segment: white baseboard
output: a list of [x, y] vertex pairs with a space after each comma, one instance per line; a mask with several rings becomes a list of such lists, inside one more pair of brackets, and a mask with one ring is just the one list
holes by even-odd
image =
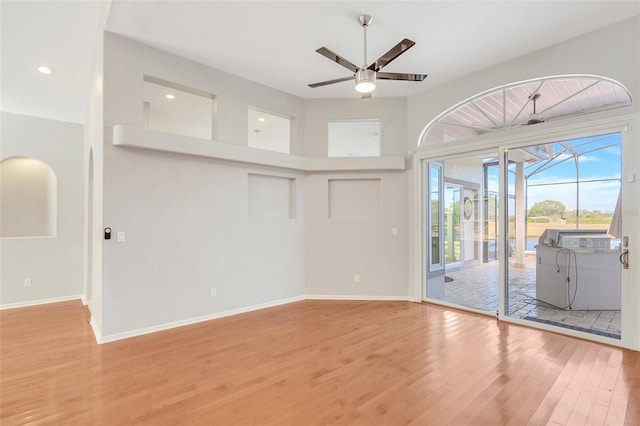
[[[403, 296], [363, 295], [329, 295], [311, 294], [277, 300], [224, 311], [193, 318], [182, 320], [110, 335], [103, 336], [92, 317], [89, 323], [93, 331], [95, 337], [98, 344], [102, 344], [170, 329], [198, 323], [239, 314], [305, 300], [351, 300], [374, 301], [415, 301], [411, 297]], [[83, 295], [74, 295], [71, 296], [0, 305], [0, 309], [8, 309], [17, 308], [74, 300], [80, 300], [84, 303]]]
[[398, 296], [376, 295], [331, 295], [311, 294], [307, 294], [304, 299], [313, 300], [344, 300], [367, 301], [414, 301], [414, 299], [406, 296]]
[[92, 329], [97, 343], [100, 344], [104, 343], [102, 337], [101, 333], [94, 320], [93, 316], [92, 315], [89, 323]]
[[156, 332], [184, 326], [220, 318], [262, 309], [304, 300], [305, 296], [294, 297], [267, 302], [210, 314], [202, 316], [153, 326], [105, 336], [99, 335], [95, 324], [91, 324], [99, 344], [107, 343]]
[[45, 299], [33, 300], [22, 302], [4, 304], [0, 305], [0, 310], [28, 307], [46, 304], [62, 302], [74, 300], [82, 300], [82, 295], [78, 294], [79, 295], [73, 295], [53, 298]]

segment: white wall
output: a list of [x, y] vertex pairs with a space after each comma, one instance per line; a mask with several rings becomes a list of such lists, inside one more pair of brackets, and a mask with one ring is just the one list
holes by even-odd
[[[143, 107], [142, 94], [143, 76], [148, 75], [217, 95], [219, 141], [247, 145], [247, 109], [250, 105], [296, 117], [295, 123], [303, 123], [303, 103], [300, 99], [108, 33], [105, 37], [104, 76], [104, 226], [113, 229], [114, 240], [103, 240], [103, 338], [115, 335], [261, 304], [303, 296], [305, 291], [304, 198], [302, 174], [188, 156], [133, 150], [112, 145], [112, 125], [125, 124], [143, 127]], [[271, 175], [295, 179], [296, 218], [253, 219], [248, 217], [248, 182], [250, 173]], [[116, 243], [116, 232], [126, 232], [126, 243]], [[210, 297], [211, 287], [216, 287], [217, 296]]]
[[[345, 297], [345, 296], [407, 298], [409, 277], [408, 260], [409, 256], [408, 197], [408, 186], [409, 172], [373, 172], [362, 173], [322, 173], [308, 175], [305, 180], [306, 207], [306, 292], [310, 295]], [[381, 122], [381, 155], [406, 155], [406, 100], [402, 98], [373, 98], [369, 99], [322, 99], [305, 101], [305, 152], [308, 157], [327, 157], [328, 120], [347, 119], [379, 118]], [[366, 201], [366, 194], [353, 194], [352, 203], [341, 206], [347, 217], [350, 209], [354, 215], [348, 219], [333, 219], [329, 217], [329, 181], [335, 179], [380, 179], [381, 186], [379, 215], [367, 215], [360, 211], [358, 203]], [[354, 283], [354, 274], [360, 274], [360, 283]], [[397, 228], [398, 236], [392, 236], [392, 228]]]
[[[0, 306], [37, 303], [41, 301], [60, 298], [79, 297], [83, 290], [83, 207], [84, 203], [83, 164], [83, 129], [82, 125], [1, 112], [1, 159], [17, 156], [31, 157], [47, 163], [53, 170], [57, 179], [57, 236], [45, 238], [22, 238], [0, 239]], [[32, 286], [25, 288], [23, 284], [25, 278], [32, 278]]]
[[104, 99], [103, 86], [104, 27], [111, 5], [111, 1], [102, 3], [99, 19], [100, 24], [96, 29], [96, 39], [92, 73], [90, 77], [89, 99], [87, 101], [87, 114], [85, 130], [84, 168], [85, 190], [85, 269], [84, 273], [85, 277], [84, 297], [91, 313], [91, 322], [97, 334], [101, 334], [102, 326], [102, 262], [103, 174], [103, 105]]
[[[307, 255], [306, 262], [307, 294], [314, 295], [343, 297], [347, 296], [407, 299], [409, 278], [408, 261], [409, 256], [408, 235], [412, 230], [408, 226], [407, 213], [408, 197], [406, 172], [370, 172], [372, 173], [314, 174], [305, 178], [307, 231], [306, 235]], [[352, 216], [346, 214], [341, 218], [329, 218], [329, 181], [336, 179], [380, 179], [381, 201], [378, 215], [365, 215], [358, 207], [360, 202], [368, 202], [361, 199], [360, 194], [354, 193], [351, 200], [339, 199], [344, 205], [341, 210], [355, 212]], [[354, 283], [355, 273], [360, 275], [360, 283]], [[397, 236], [392, 235], [392, 228], [397, 228]]]

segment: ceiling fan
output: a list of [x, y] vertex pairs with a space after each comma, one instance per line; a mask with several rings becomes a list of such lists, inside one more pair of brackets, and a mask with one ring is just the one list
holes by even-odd
[[375, 61], [367, 66], [367, 29], [373, 18], [369, 15], [361, 15], [358, 19], [364, 30], [364, 64], [361, 68], [323, 46], [315, 51], [341, 65], [353, 72], [352, 76], [345, 77], [311, 84], [308, 86], [314, 88], [355, 79], [355, 85], [356, 91], [360, 92], [363, 98], [369, 98], [376, 86], [376, 79], [387, 80], [422, 81], [428, 76], [425, 74], [416, 74], [385, 72], [380, 72], [381, 69], [390, 63], [403, 53], [413, 46], [415, 42], [409, 39], [404, 39]]
[[541, 97], [540, 93], [535, 93], [529, 96], [529, 101], [533, 101], [533, 112], [530, 116], [528, 121], [527, 121], [526, 125], [538, 124], [544, 122], [545, 122], [545, 120], [541, 115], [537, 113], [536, 108], [536, 101]]

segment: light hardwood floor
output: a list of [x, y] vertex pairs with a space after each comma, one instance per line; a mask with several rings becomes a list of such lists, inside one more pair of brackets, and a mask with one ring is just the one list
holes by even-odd
[[89, 325], [86, 310], [78, 301], [0, 311], [0, 424], [111, 425], [127, 424], [280, 425], [347, 424], [376, 425], [414, 424], [419, 425], [583, 425], [631, 425], [640, 423], [640, 353], [519, 326], [500, 323], [494, 319], [431, 305], [405, 302], [304, 301], [97, 346]]

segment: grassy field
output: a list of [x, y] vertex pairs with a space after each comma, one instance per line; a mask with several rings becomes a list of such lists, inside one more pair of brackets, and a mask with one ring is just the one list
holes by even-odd
[[[527, 223], [527, 238], [539, 237], [546, 229], [575, 229], [575, 223], [557, 222], [552, 222], [548, 223]], [[603, 229], [608, 232], [609, 224], [605, 223], [597, 224], [586, 224], [580, 223], [580, 229]], [[495, 237], [494, 228], [495, 230], [495, 223], [490, 221], [488, 228], [488, 233], [487, 237], [490, 239]], [[508, 236], [515, 236], [515, 223], [511, 221], [508, 225]]]
[[[537, 237], [541, 235], [545, 229], [575, 229], [575, 223], [565, 223], [554, 222], [550, 223], [527, 223], [527, 237]], [[584, 224], [580, 223], [580, 228], [587, 229], [603, 229], [608, 230], [610, 224]]]

